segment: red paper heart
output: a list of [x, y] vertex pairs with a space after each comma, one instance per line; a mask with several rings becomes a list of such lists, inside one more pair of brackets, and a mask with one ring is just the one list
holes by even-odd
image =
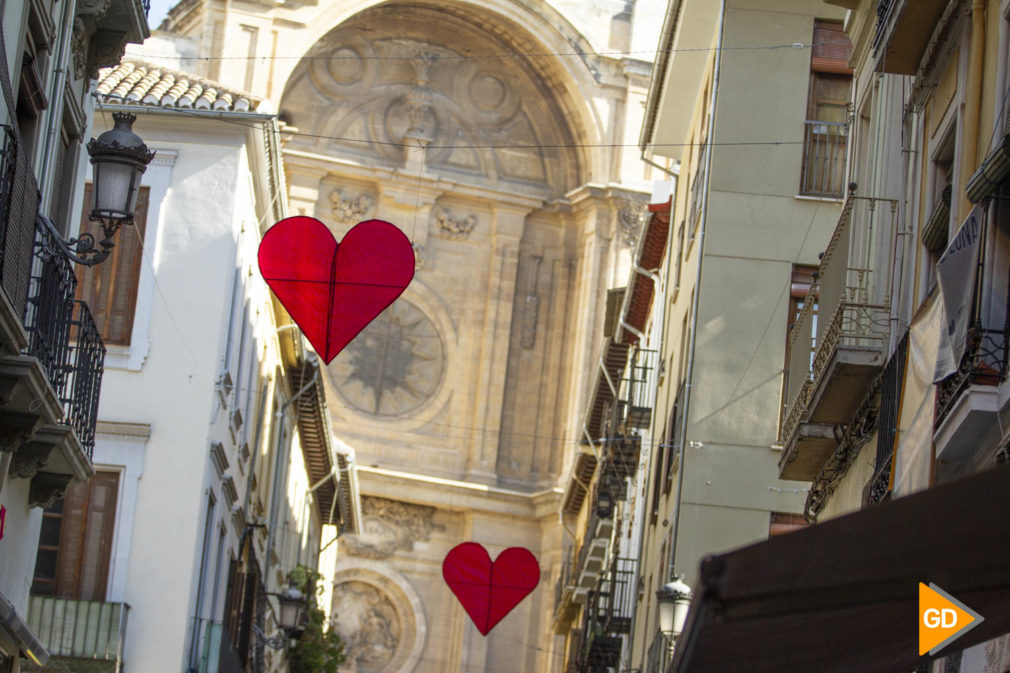
[[413, 279], [415, 262], [413, 249], [408, 238], [396, 226], [381, 220], [362, 221], [350, 229], [339, 245], [323, 222], [310, 217], [296, 216], [281, 220], [265, 233], [258, 250], [259, 267], [266, 282], [324, 361], [328, 363], [365, 327], [398, 297]]
[[493, 563], [484, 546], [474, 542], [464, 542], [451, 550], [444, 559], [442, 568], [444, 579], [480, 632], [485, 635], [536, 587], [540, 578], [539, 564], [533, 554], [525, 548], [514, 547], [503, 550]]

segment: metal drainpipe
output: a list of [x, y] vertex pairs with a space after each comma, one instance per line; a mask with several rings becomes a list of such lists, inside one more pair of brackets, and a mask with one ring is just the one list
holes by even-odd
[[52, 195], [47, 188], [51, 181], [52, 168], [51, 163], [56, 145], [59, 141], [64, 106], [63, 101], [68, 71], [70, 67], [68, 58], [74, 24], [73, 16], [76, 11], [76, 0], [65, 0], [62, 27], [59, 38], [58, 55], [52, 71], [55, 80], [52, 86], [50, 104], [47, 111], [48, 129], [39, 176], [39, 188], [42, 195], [41, 212], [48, 213], [52, 200]]
[[319, 367], [316, 366], [312, 379], [307, 383], [282, 405], [275, 414], [275, 421], [278, 425], [277, 439], [275, 449], [275, 461], [273, 473], [274, 478], [271, 498], [270, 513], [267, 525], [268, 538], [267, 543], [263, 577], [268, 586], [275, 526], [279, 499], [281, 495], [278, 491], [279, 473], [281, 468], [282, 448], [285, 434], [283, 424], [285, 411], [316, 383], [319, 375]]
[[712, 159], [714, 154], [715, 124], [725, 24], [726, 0], [721, 0], [719, 19], [719, 32], [713, 76], [713, 87], [710, 105], [707, 138], [710, 145], [706, 157], [704, 192], [698, 238], [698, 261], [691, 308], [692, 313], [689, 334], [687, 369], [684, 390], [684, 407], [680, 432], [680, 440], [677, 495], [672, 532], [671, 548], [667, 582], [674, 578], [676, 560], [686, 458], [687, 429], [689, 424], [693, 374], [702, 274], [703, 267], [710, 193]]

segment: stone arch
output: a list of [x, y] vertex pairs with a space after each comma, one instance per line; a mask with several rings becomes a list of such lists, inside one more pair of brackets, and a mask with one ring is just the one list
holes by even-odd
[[[290, 147], [341, 155], [368, 165], [396, 168], [407, 162], [412, 151], [399, 145], [427, 144], [425, 163], [461, 183], [513, 188], [528, 195], [553, 200], [600, 175], [604, 161], [598, 148], [602, 125], [585, 93], [597, 87], [590, 55], [557, 57], [553, 53], [582, 53], [589, 43], [549, 6], [538, 4], [538, 12], [552, 14], [550, 24], [542, 15], [534, 22], [527, 4], [513, 1], [473, 5], [463, 2], [437, 6], [423, 3], [360, 3], [336, 24], [318, 17], [313, 41], [285, 78], [280, 114], [302, 133], [294, 138]], [[459, 57], [491, 53], [523, 54], [508, 58], [468, 59]], [[540, 26], [538, 36], [517, 24], [525, 16], [526, 24]]]

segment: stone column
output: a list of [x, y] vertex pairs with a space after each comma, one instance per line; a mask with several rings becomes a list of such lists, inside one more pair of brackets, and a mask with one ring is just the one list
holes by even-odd
[[602, 334], [602, 324], [608, 278], [611, 270], [614, 213], [608, 190], [593, 186], [583, 186], [568, 196], [572, 201], [575, 224], [579, 234], [577, 248], [578, 259], [575, 274], [575, 301], [572, 307], [573, 323], [572, 343], [579, 344], [581, 349], [573, 353], [570, 403], [568, 417], [573, 420], [568, 434], [577, 441], [581, 439], [583, 418], [588, 388], [595, 375]]
[[477, 350], [475, 397], [471, 423], [471, 445], [466, 478], [471, 481], [490, 484], [497, 483], [496, 467], [498, 451], [501, 440], [500, 434], [518, 266], [519, 246], [530, 207], [513, 207], [508, 204], [496, 204], [493, 216], [491, 239], [491, 253], [488, 271], [487, 295], [484, 302], [485, 312]]

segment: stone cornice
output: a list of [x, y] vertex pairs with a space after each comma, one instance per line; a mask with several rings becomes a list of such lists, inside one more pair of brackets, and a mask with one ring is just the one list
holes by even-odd
[[527, 493], [480, 484], [374, 467], [357, 465], [361, 494], [396, 499], [448, 510], [492, 513], [529, 519], [541, 519], [557, 515], [562, 490], [556, 488], [532, 493]]

